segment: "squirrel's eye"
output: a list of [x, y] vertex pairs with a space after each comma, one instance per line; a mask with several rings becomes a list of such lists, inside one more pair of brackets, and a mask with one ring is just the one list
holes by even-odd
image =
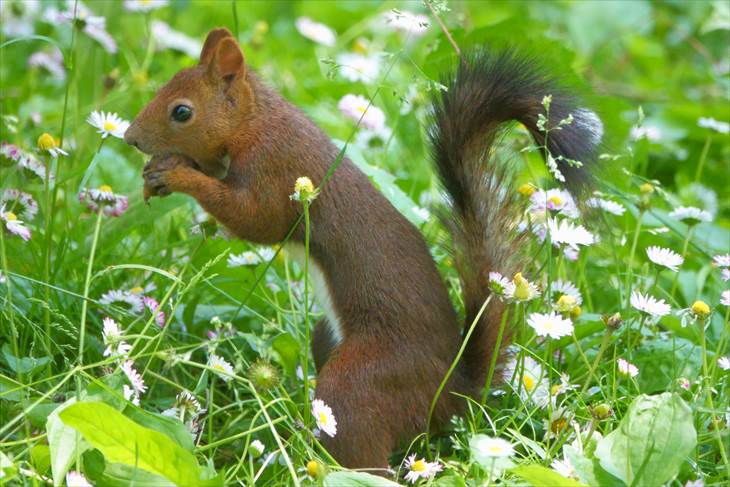
[[187, 121], [191, 118], [192, 114], [192, 108], [186, 105], [181, 104], [174, 107], [171, 114], [172, 119], [178, 122], [183, 122]]

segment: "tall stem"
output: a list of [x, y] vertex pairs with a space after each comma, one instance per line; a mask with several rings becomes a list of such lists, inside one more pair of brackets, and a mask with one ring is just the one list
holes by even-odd
[[87, 267], [84, 286], [80, 326], [79, 343], [78, 360], [79, 366], [83, 366], [84, 344], [85, 340], [86, 324], [89, 291], [91, 280], [91, 276], [95, 257], [96, 249], [100, 233], [101, 223], [103, 215], [103, 208], [100, 207], [97, 213], [97, 215], [90, 254]]
[[629, 298], [631, 294], [631, 282], [632, 276], [633, 262], [637, 246], [643, 218], [644, 210], [640, 210], [640, 211], [637, 217], [637, 221], [628, 262], [627, 276], [626, 281], [625, 287], [626, 293], [626, 300], [625, 307], [628, 307], [629, 303]]
[[305, 197], [303, 200], [303, 206], [305, 226], [305, 248], [304, 271], [304, 295], [305, 317], [304, 323], [305, 327], [305, 347], [302, 366], [304, 385], [303, 391], [305, 408], [304, 417], [305, 425], [310, 426], [310, 419], [311, 411], [309, 405], [310, 396], [309, 391], [308, 361], [310, 350], [310, 346], [309, 295], [309, 269], [310, 247], [310, 221], [309, 202]]
[[[694, 225], [689, 225], [687, 233], [686, 238], [685, 238], [681, 255], [684, 260], [687, 254], [688, 246], [692, 236], [694, 228]], [[676, 272], [674, 278], [672, 287], [670, 297], [673, 298], [678, 284], [679, 272]]]

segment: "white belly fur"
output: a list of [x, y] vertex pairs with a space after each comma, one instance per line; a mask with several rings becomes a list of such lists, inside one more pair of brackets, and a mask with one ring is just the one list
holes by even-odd
[[[325, 276], [317, 262], [310, 255], [309, 262], [309, 281], [314, 293], [314, 297], [326, 316], [331, 336], [336, 344], [340, 344], [344, 338], [342, 330], [341, 321], [338, 316], [333, 305], [333, 299]], [[304, 270], [305, 258], [305, 249], [303, 245], [296, 243], [287, 243], [284, 248], [288, 255], [291, 256]]]

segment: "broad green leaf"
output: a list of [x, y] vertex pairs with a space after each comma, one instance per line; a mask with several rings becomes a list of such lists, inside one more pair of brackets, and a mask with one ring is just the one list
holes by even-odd
[[31, 357], [27, 357], [17, 358], [12, 352], [9, 345], [6, 343], [2, 348], [2, 352], [9, 367], [14, 371], [20, 374], [31, 374], [49, 363], [51, 359], [48, 357], [35, 358]]
[[40, 473], [41, 475], [45, 475], [50, 468], [50, 459], [51, 461], [49, 445], [46, 445], [39, 444], [32, 447], [30, 451], [32, 462], [36, 472]]
[[75, 397], [68, 400], [52, 412], [48, 417], [46, 424], [47, 438], [50, 450], [51, 460], [51, 468], [54, 486], [60, 486], [72, 463], [78, 456], [90, 447], [88, 443], [83, 439], [75, 429], [67, 425], [60, 419], [59, 414], [76, 403]]
[[128, 406], [123, 410], [124, 415], [141, 425], [165, 434], [173, 440], [180, 446], [193, 453], [194, 445], [191, 434], [184, 424], [179, 419], [161, 415], [156, 413], [148, 412], [133, 406]]
[[566, 444], [563, 448], [564, 455], [573, 467], [581, 481], [586, 484], [592, 486], [596, 485], [617, 487], [626, 485], [622, 481], [604, 470], [600, 465], [600, 462], [595, 458], [588, 458], [577, 449], [570, 445]]
[[510, 469], [510, 472], [522, 478], [528, 482], [534, 487], [577, 487], [584, 485], [572, 479], [565, 478], [553, 470], [539, 465], [525, 465]]
[[697, 435], [693, 423], [691, 410], [680, 397], [669, 393], [654, 396], [640, 395], [631, 403], [628, 411], [616, 429], [599, 441], [595, 454], [603, 468], [629, 485], [661, 485], [672, 479], [697, 443]]
[[0, 376], [0, 400], [16, 401], [20, 401], [22, 397], [21, 391], [22, 385], [12, 380], [5, 377]]
[[344, 486], [353, 487], [397, 487], [399, 484], [381, 477], [363, 472], [345, 471], [329, 473], [325, 478], [323, 482], [323, 487], [340, 487]]
[[60, 417], [66, 424], [75, 428], [83, 434], [84, 438], [103, 453], [107, 461], [135, 466], [164, 477], [180, 486], [190, 486], [199, 484], [198, 465], [195, 457], [164, 434], [139, 425], [104, 403], [77, 403], [60, 412]]
[[86, 477], [96, 485], [102, 485], [106, 487], [126, 487], [132, 485], [155, 487], [174, 487], [175, 484], [164, 478], [136, 467], [118, 463], [107, 463], [99, 450], [93, 449], [85, 453], [83, 457], [84, 465], [84, 473]]
[[431, 485], [434, 487], [466, 487], [466, 482], [463, 477], [453, 473], [449, 473], [436, 478]]
[[[40, 428], [44, 427], [48, 418], [53, 411], [59, 407], [59, 404], [45, 401], [42, 401], [35, 405], [32, 409], [28, 410], [26, 414], [31, 423], [35, 427]], [[27, 401], [23, 401], [23, 406], [25, 410], [36, 402], [39, 398], [32, 398]]]

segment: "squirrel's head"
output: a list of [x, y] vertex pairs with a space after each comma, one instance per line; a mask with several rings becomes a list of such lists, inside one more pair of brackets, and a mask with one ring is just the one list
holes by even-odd
[[230, 141], [238, 126], [250, 114], [254, 104], [253, 92], [247, 80], [243, 54], [237, 42], [227, 29], [219, 28], [209, 33], [202, 49], [199, 64], [181, 71], [159, 90], [155, 97], [134, 120], [123, 137], [127, 143], [150, 155], [181, 154], [195, 160], [204, 172], [214, 174], [225, 168], [226, 153], [225, 144]]

